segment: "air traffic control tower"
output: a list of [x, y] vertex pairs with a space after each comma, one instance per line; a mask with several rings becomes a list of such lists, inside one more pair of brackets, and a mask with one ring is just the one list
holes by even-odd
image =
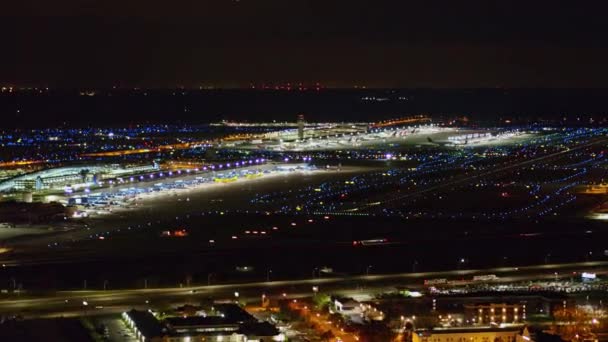
[[297, 123], [298, 125], [298, 138], [300, 141], [304, 139], [304, 123], [305, 123], [303, 114], [299, 114], [298, 117]]

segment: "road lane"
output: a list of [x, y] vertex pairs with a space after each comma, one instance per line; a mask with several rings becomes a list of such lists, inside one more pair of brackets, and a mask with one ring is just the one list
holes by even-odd
[[[27, 317], [36, 317], [42, 315], [57, 315], [82, 312], [86, 309], [88, 314], [103, 314], [112, 312], [111, 308], [119, 308], [124, 310], [133, 306], [142, 307], [152, 307], [161, 303], [199, 303], [207, 298], [232, 298], [235, 291], [239, 292], [241, 300], [258, 300], [262, 293], [274, 299], [282, 298], [285, 292], [287, 299], [312, 296], [312, 286], [319, 286], [321, 291], [341, 294], [374, 293], [394, 290], [396, 286], [406, 286], [412, 289], [422, 289], [424, 279], [434, 278], [471, 279], [474, 275], [487, 274], [496, 274], [499, 278], [496, 282], [505, 283], [556, 278], [555, 272], [559, 271], [558, 275], [562, 277], [570, 277], [572, 272], [592, 271], [601, 274], [608, 273], [608, 262], [596, 261], [589, 262], [562, 264], [551, 264], [517, 267], [502, 267], [486, 269], [455, 270], [451, 271], [333, 277], [312, 279], [282, 280], [266, 282], [235, 283], [200, 286], [164, 288], [85, 291], [60, 291], [43, 295], [23, 293], [19, 295], [13, 294], [0, 300], [0, 313], [9, 314], [21, 314]], [[83, 305], [83, 300], [88, 303], [87, 309]], [[94, 309], [102, 305], [104, 309]]]

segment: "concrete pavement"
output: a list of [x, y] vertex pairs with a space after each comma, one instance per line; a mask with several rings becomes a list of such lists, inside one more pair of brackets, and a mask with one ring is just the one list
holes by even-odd
[[[60, 291], [42, 295], [23, 293], [19, 295], [11, 294], [0, 299], [0, 314], [20, 314], [27, 317], [34, 317], [54, 315], [78, 315], [86, 312], [91, 315], [120, 311], [136, 306], [142, 308], [153, 307], [161, 303], [196, 303], [211, 297], [216, 299], [227, 298], [234, 298], [234, 292], [238, 291], [240, 301], [258, 300], [262, 293], [270, 297], [279, 298], [285, 297], [292, 298], [312, 296], [312, 286], [319, 286], [322, 292], [349, 294], [365, 292], [377, 293], [394, 290], [396, 286], [406, 286], [412, 289], [423, 289], [423, 280], [432, 278], [471, 279], [474, 275], [487, 274], [496, 274], [499, 278], [496, 282], [503, 283], [554, 278], [557, 271], [564, 276], [570, 277], [572, 272], [592, 271], [598, 273], [608, 273], [608, 261], [589, 262], [562, 264], [551, 264], [517, 267], [502, 267], [486, 269], [452, 270], [452, 271], [334, 277], [311, 279], [283, 280], [264, 282], [236, 283], [201, 286], [165, 288], [82, 291]], [[89, 305], [83, 306], [84, 300]]]

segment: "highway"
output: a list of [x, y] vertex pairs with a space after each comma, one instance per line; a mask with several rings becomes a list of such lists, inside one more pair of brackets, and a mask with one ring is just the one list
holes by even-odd
[[0, 314], [19, 314], [25, 317], [39, 317], [107, 314], [127, 310], [133, 307], [140, 308], [152, 308], [161, 305], [174, 305], [186, 303], [199, 303], [207, 298], [220, 299], [234, 299], [234, 293], [239, 292], [239, 300], [249, 302], [260, 300], [262, 293], [272, 299], [308, 297], [312, 295], [312, 286], [318, 286], [322, 293], [346, 295], [379, 293], [385, 291], [394, 291], [396, 286], [406, 286], [412, 289], [422, 289], [424, 279], [437, 278], [460, 279], [471, 279], [474, 275], [487, 274], [495, 274], [500, 278], [494, 282], [501, 283], [549, 279], [554, 279], [556, 271], [559, 277], [571, 277], [572, 272], [592, 271], [601, 274], [608, 273], [608, 262], [596, 261], [592, 262], [561, 264], [551, 264], [517, 267], [503, 267], [484, 269], [452, 270], [453, 271], [373, 275], [347, 276], [310, 279], [284, 280], [265, 282], [236, 283], [201, 286], [143, 289], [60, 291], [44, 294], [27, 293], [3, 295], [0, 301]]

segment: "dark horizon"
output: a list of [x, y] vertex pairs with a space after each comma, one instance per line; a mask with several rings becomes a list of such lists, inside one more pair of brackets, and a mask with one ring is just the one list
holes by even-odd
[[37, 84], [52, 87], [110, 87], [117, 84], [129, 87], [196, 87], [207, 84], [223, 87], [247, 87], [252, 83], [319, 82], [328, 87], [419, 88], [464, 88], [527, 87], [592, 88], [608, 86], [607, 43], [608, 23], [604, 21], [605, 6], [579, 3], [559, 6], [549, 2], [494, 4], [478, 1], [438, 5], [397, 2], [331, 1], [292, 0], [288, 3], [276, 0], [260, 1], [247, 0], [186, 2], [167, 4], [153, 1], [124, 4], [109, 2], [100, 4], [63, 0], [51, 3], [31, 1], [9, 4], [0, 15], [0, 29], [6, 33], [0, 58], [0, 83]]
[[521, 122], [532, 122], [540, 119], [560, 120], [564, 117], [593, 118], [594, 124], [606, 119], [605, 100], [608, 96], [608, 89], [400, 89], [330, 89], [299, 91], [287, 91], [239, 89], [192, 90], [166, 89], [155, 90], [126, 88], [113, 90], [44, 90], [41, 94], [36, 91], [17, 91], [0, 93], [0, 114], [5, 120], [0, 124], [0, 128], [67, 127], [115, 126], [148, 123], [171, 124], [202, 124], [224, 120], [235, 121], [295, 121], [298, 114], [304, 114], [307, 120], [312, 122], [343, 121], [374, 121], [419, 114], [426, 114], [436, 117], [466, 117], [487, 122], [495, 122], [501, 118], [517, 119]]

